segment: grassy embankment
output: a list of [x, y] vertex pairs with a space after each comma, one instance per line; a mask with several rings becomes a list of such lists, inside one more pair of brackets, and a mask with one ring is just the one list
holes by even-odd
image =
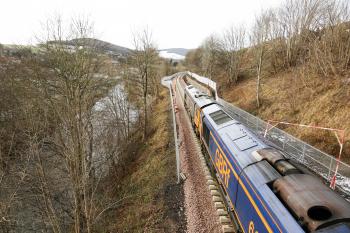
[[181, 201], [182, 195], [180, 186], [176, 184], [176, 170], [175, 153], [173, 141], [169, 94], [167, 89], [162, 88], [161, 95], [157, 102], [152, 110], [152, 116], [150, 119], [150, 125], [151, 133], [144, 143], [142, 143], [136, 151], [135, 160], [130, 163], [127, 167], [125, 176], [120, 182], [118, 193], [120, 197], [127, 196], [128, 198], [123, 201], [123, 205], [118, 208], [115, 217], [115, 223], [112, 228], [112, 232], [177, 232], [182, 226], [181, 219], [178, 214], [181, 209]]
[[[338, 128], [346, 130], [346, 141], [342, 155], [345, 162], [350, 163], [350, 75], [342, 77], [330, 77], [326, 79], [313, 75], [303, 73], [303, 67], [299, 66], [287, 71], [281, 71], [276, 74], [265, 74], [262, 80], [262, 90], [261, 94], [262, 104], [260, 108], [256, 108], [256, 77], [253, 72], [234, 85], [223, 85], [223, 80], [219, 80], [220, 91], [224, 99], [265, 120], [270, 120], [285, 121], [294, 123], [311, 124], [326, 127]], [[336, 137], [332, 133], [319, 130], [296, 127], [287, 127], [280, 125], [278, 127], [330, 154], [338, 157], [339, 149]]]

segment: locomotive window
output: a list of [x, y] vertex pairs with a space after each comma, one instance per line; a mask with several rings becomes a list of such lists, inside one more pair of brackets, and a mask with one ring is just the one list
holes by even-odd
[[206, 127], [206, 123], [203, 123], [203, 136], [205, 141], [207, 145], [208, 147], [209, 145], [209, 138], [210, 132], [207, 126]]
[[217, 125], [221, 125], [222, 124], [232, 120], [233, 119], [229, 117], [224, 111], [220, 110], [218, 111], [217, 111], [213, 113], [209, 114], [210, 116], [214, 121]]

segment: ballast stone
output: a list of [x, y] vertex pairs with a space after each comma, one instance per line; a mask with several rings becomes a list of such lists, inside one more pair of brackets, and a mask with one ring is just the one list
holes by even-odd
[[216, 190], [212, 190], [210, 191], [212, 196], [219, 196], [220, 198], [221, 194]]
[[217, 209], [221, 209], [225, 207], [223, 203], [220, 201], [218, 201], [214, 203], [215, 208]]
[[227, 218], [228, 212], [226, 210], [222, 209], [217, 209], [217, 212], [219, 216], [226, 216]]
[[233, 226], [229, 225], [223, 225], [222, 228], [223, 233], [233, 233], [237, 232], [235, 228]]
[[231, 219], [225, 216], [221, 216], [220, 215], [219, 220], [221, 224], [226, 224], [224, 223], [229, 224], [231, 223]]

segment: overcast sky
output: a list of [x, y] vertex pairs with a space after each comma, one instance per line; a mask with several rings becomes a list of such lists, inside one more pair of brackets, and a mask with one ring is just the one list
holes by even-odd
[[56, 13], [62, 14], [65, 20], [73, 16], [80, 15], [89, 15], [94, 23], [96, 34], [98, 38], [121, 46], [132, 47], [131, 39], [133, 31], [146, 27], [150, 28], [153, 33], [153, 38], [159, 48], [172, 48], [176, 47], [191, 48], [198, 47], [205, 38], [212, 33], [219, 32], [233, 24], [242, 23], [249, 25], [260, 11], [265, 8], [277, 6], [282, 0], [176, 0], [171, 1], [167, 0], [73, 0], [1, 0], [0, 23], [0, 43], [7, 44], [21, 44], [36, 43], [34, 36], [41, 31], [41, 22]]

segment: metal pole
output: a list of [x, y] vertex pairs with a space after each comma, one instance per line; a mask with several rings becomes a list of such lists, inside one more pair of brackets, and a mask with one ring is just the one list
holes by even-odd
[[173, 95], [174, 95], [171, 83], [169, 86], [169, 87], [171, 102], [172, 110], [173, 122], [173, 126], [175, 145], [176, 160], [177, 180], [178, 185], [180, 182], [180, 165], [179, 150], [177, 128], [175, 113], [174, 102]]
[[331, 174], [333, 162], [334, 159], [332, 157], [330, 164], [328, 174], [328, 179], [331, 183]]
[[301, 161], [304, 162], [305, 153], [306, 149], [306, 144], [303, 144], [302, 157]]

